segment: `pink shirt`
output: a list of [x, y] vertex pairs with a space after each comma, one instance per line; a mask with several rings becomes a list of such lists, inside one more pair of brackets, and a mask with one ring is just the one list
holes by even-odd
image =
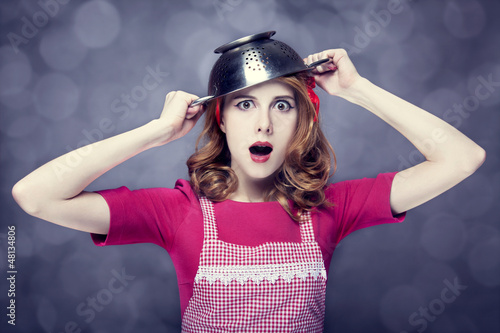
[[[140, 243], [154, 243], [168, 251], [176, 270], [179, 288], [182, 316], [192, 295], [194, 279], [198, 268], [199, 258], [203, 243], [203, 218], [200, 204], [197, 197], [186, 180], [177, 180], [174, 189], [164, 188], [154, 188], [131, 191], [125, 187], [109, 190], [99, 191], [108, 204], [111, 216], [110, 228], [107, 235], [91, 234], [94, 243], [99, 246]], [[346, 236], [356, 230], [385, 223], [403, 222], [405, 213], [394, 216], [391, 211], [389, 200], [392, 181], [397, 172], [380, 174], [375, 178], [366, 178], [355, 180], [344, 181], [329, 185], [325, 192], [327, 199], [335, 205], [331, 207], [318, 209], [312, 212], [312, 218], [315, 238], [320, 246], [326, 270], [328, 272], [332, 254], [337, 244]], [[300, 242], [300, 234], [299, 225], [291, 219], [278, 202], [249, 203], [225, 200], [214, 205], [220, 239], [226, 242], [250, 246], [255, 246], [267, 242]]]

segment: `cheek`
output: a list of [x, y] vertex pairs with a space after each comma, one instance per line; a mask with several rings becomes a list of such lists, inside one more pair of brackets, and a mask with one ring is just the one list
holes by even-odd
[[231, 154], [233, 154], [244, 151], [248, 148], [249, 143], [251, 140], [249, 135], [246, 126], [230, 126], [232, 125], [226, 127], [226, 140]]
[[287, 117], [283, 117], [275, 122], [274, 129], [274, 131], [284, 138], [291, 138], [294, 134], [296, 130], [297, 126], [297, 115]]

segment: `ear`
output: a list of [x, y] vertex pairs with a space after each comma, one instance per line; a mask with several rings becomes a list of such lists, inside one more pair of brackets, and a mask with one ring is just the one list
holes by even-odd
[[226, 130], [225, 123], [223, 117], [221, 117], [221, 121], [220, 126], [219, 126], [222, 132], [226, 134]]

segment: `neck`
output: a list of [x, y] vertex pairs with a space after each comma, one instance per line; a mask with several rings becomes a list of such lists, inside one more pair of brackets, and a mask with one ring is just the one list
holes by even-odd
[[251, 179], [244, 177], [238, 177], [238, 187], [236, 191], [231, 194], [230, 199], [235, 201], [246, 202], [264, 202], [265, 200], [264, 194], [269, 190], [269, 187], [273, 186], [273, 177], [268, 177], [270, 178], [255, 180], [257, 179]]

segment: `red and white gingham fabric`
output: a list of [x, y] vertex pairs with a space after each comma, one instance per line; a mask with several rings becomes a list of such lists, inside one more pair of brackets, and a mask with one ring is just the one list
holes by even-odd
[[326, 273], [320, 248], [315, 240], [310, 213], [305, 213], [300, 225], [301, 243], [267, 243], [254, 247], [227, 243], [218, 239], [216, 219], [214, 213], [213, 203], [203, 196], [200, 201], [204, 217], [204, 241], [192, 296], [184, 314], [182, 325], [182, 332], [323, 332], [326, 285]]

